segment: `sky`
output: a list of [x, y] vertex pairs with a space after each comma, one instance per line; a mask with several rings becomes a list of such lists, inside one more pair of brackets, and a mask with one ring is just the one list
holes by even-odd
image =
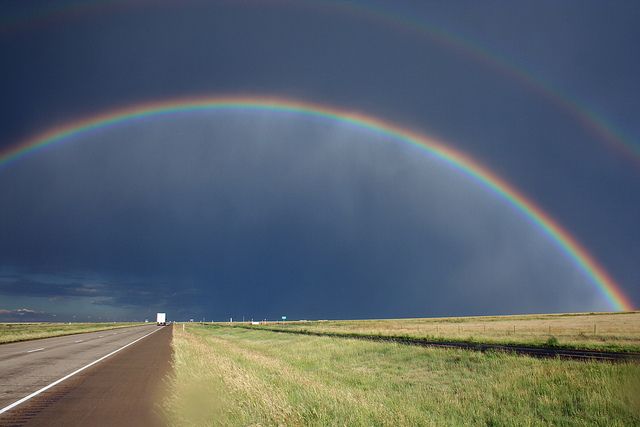
[[[0, 321], [83, 321], [142, 320], [164, 310], [170, 319], [310, 319], [411, 317], [614, 310], [590, 277], [523, 213], [473, 179], [416, 147], [344, 122], [285, 111], [229, 109], [160, 115], [95, 129], [0, 165]], [[640, 58], [634, 54], [639, 38], [640, 7], [634, 2], [533, 2], [219, 1], [13, 2], [0, 22], [0, 50], [2, 54], [0, 153], [52, 128], [122, 108], [180, 98], [227, 96], [277, 97], [357, 112], [441, 141], [491, 170], [536, 204], [577, 240], [619, 285], [634, 307], [640, 306], [640, 151]]]

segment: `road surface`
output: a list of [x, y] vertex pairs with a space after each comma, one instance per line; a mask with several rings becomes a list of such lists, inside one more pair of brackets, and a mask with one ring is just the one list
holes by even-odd
[[164, 376], [169, 370], [171, 354], [170, 342], [172, 327], [158, 327], [153, 325], [118, 329], [0, 345], [0, 411], [23, 398], [89, 365], [93, 364], [34, 397], [0, 414], [0, 426], [11, 425], [46, 426], [103, 425], [159, 425], [155, 406], [159, 400], [159, 390]]

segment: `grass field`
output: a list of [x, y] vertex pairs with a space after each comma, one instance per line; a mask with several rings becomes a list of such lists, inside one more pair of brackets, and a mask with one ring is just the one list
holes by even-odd
[[490, 425], [590, 425], [615, 426], [640, 425], [640, 365], [536, 359], [499, 353], [480, 353], [461, 350], [435, 349], [350, 339], [297, 335], [215, 326], [187, 325], [185, 332], [179, 325], [174, 328], [174, 375], [168, 385], [164, 410], [171, 425]]
[[96, 331], [133, 326], [143, 323], [0, 323], [0, 344], [5, 343], [57, 336]]
[[640, 351], [640, 312], [628, 313], [592, 313], [470, 317], [407, 319], [294, 322], [272, 322], [260, 327], [294, 330], [380, 336], [411, 337], [438, 340], [450, 340], [495, 343], [506, 343], [545, 346], [551, 343], [555, 346], [620, 351]]

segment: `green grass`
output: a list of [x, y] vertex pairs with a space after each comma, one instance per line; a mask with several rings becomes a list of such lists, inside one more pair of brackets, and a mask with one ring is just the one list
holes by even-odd
[[349, 339], [273, 333], [266, 331], [210, 326], [187, 325], [186, 332], [179, 326], [174, 329], [174, 373], [168, 385], [164, 410], [171, 425], [504, 425], [586, 425], [619, 426], [640, 424], [640, 366], [636, 364], [618, 364], [535, 359], [499, 353], [482, 353], [459, 350], [434, 349]]
[[105, 330], [140, 325], [144, 323], [0, 323], [0, 343], [5, 343], [29, 340], [42, 338]]
[[333, 334], [341, 334], [355, 337], [360, 336], [389, 337], [419, 339], [430, 341], [451, 341], [522, 345], [546, 347], [552, 342], [554, 347], [629, 352], [640, 352], [640, 311], [626, 313], [581, 313], [502, 316], [401, 319], [316, 321], [304, 322], [269, 323], [258, 328]]

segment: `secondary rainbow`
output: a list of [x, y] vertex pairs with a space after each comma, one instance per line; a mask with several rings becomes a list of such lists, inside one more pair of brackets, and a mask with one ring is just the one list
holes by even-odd
[[625, 136], [623, 132], [602, 114], [598, 112], [587, 104], [576, 99], [567, 93], [563, 92], [548, 82], [495, 51], [491, 51], [476, 41], [464, 37], [460, 35], [401, 11], [395, 5], [378, 3], [370, 0], [344, 2], [333, 0], [324, 0], [337, 8], [356, 13], [366, 14], [373, 18], [377, 18], [395, 26], [399, 29], [406, 30], [425, 36], [444, 47], [461, 53], [467, 57], [507, 76], [523, 85], [558, 107], [568, 112], [583, 126], [611, 146], [633, 161], [636, 167], [640, 166], [640, 144]]
[[110, 111], [48, 130], [0, 152], [0, 169], [40, 149], [92, 131], [135, 120], [187, 112], [225, 110], [268, 111], [279, 113], [292, 113], [325, 119], [354, 126], [400, 142], [404, 142], [421, 148], [432, 156], [448, 164], [506, 201], [550, 238], [563, 253], [590, 279], [614, 310], [633, 310], [633, 305], [622, 289], [605, 270], [574, 237], [534, 203], [500, 177], [461, 151], [452, 148], [439, 141], [408, 130], [374, 117], [355, 112], [345, 111], [332, 107], [273, 97], [235, 97], [224, 97], [175, 99], [161, 102], [141, 104]]

